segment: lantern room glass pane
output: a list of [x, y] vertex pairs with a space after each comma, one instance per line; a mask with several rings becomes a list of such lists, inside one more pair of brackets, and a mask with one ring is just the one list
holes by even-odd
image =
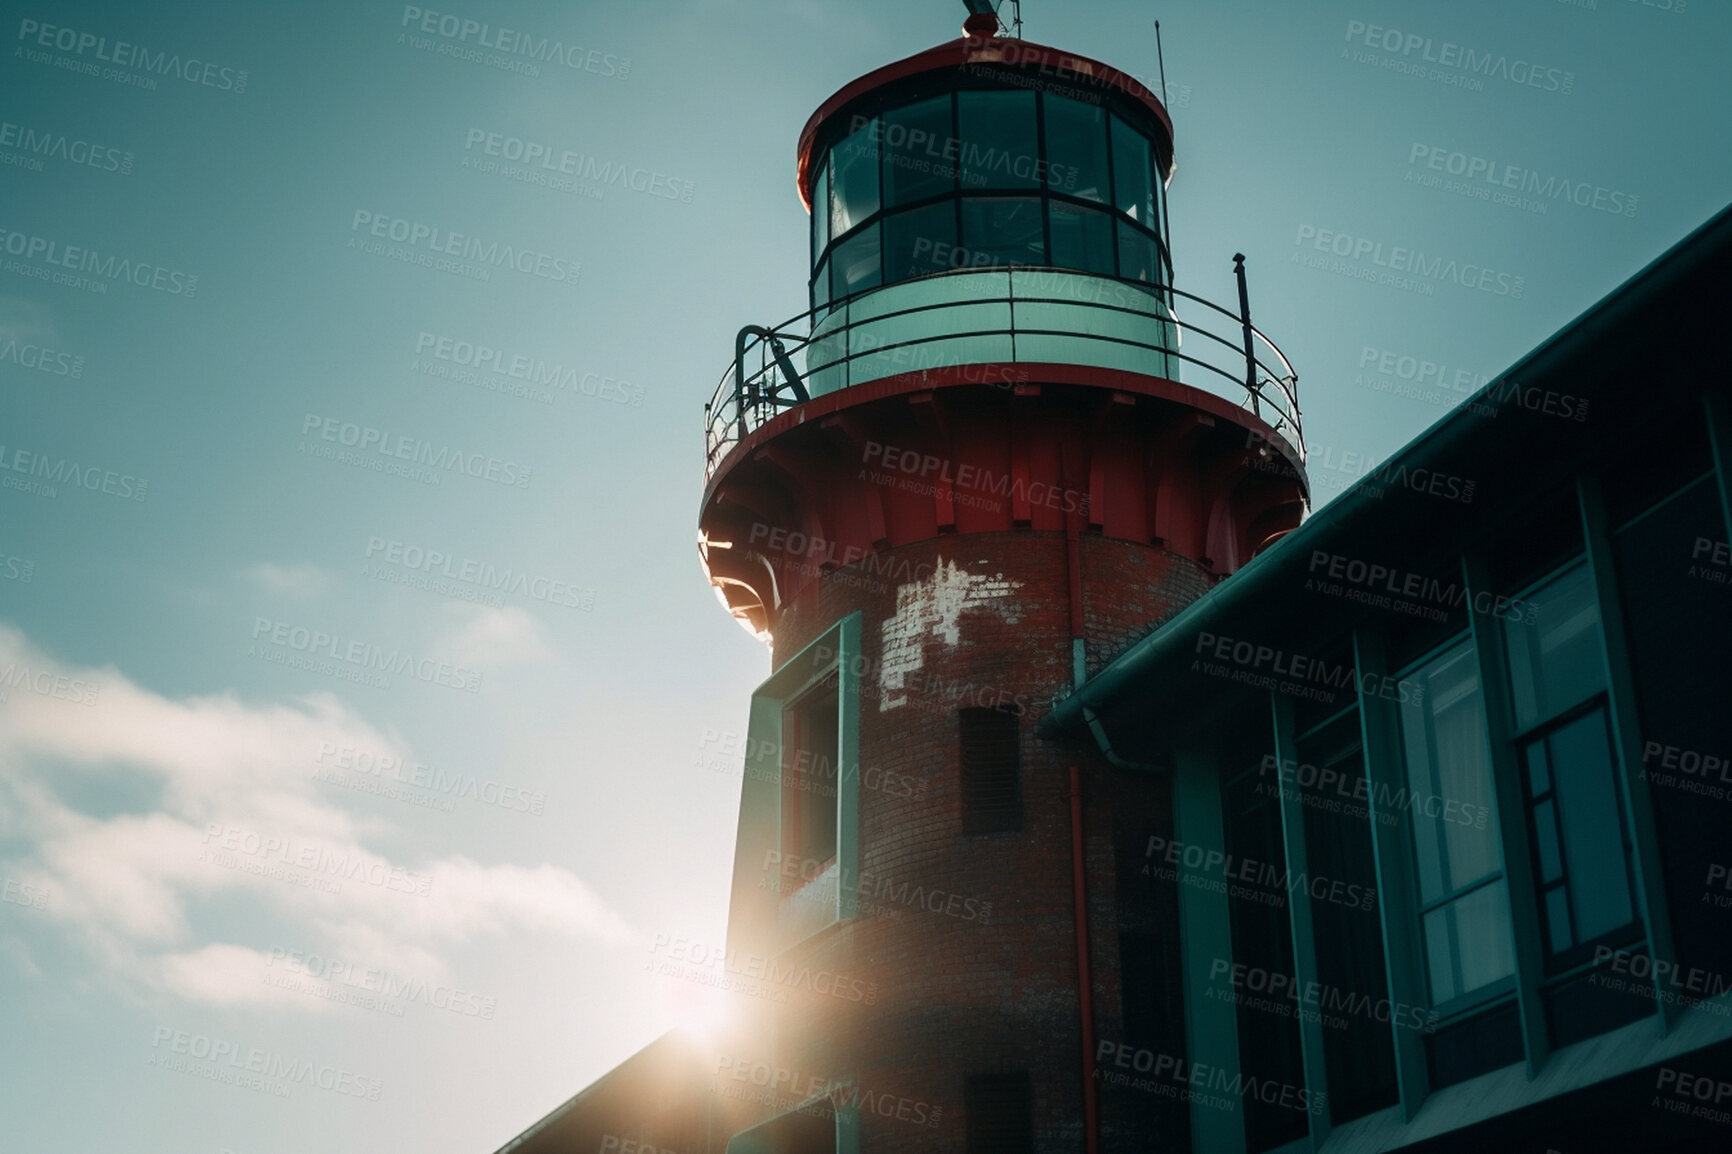
[[946, 270], [954, 266], [956, 255], [956, 227], [954, 201], [947, 200], [932, 205], [888, 215], [884, 221], [884, 275], [887, 283]]
[[1154, 238], [1122, 220], [1117, 222], [1119, 241], [1119, 276], [1126, 279], [1156, 283], [1160, 281], [1160, 258], [1158, 246]]
[[1034, 188], [1038, 186], [1038, 144], [1034, 93], [1030, 91], [966, 91], [958, 94], [958, 109], [962, 190]]
[[1052, 190], [1104, 203], [1109, 200], [1107, 114], [1104, 108], [1048, 93], [1044, 98], [1045, 134], [1048, 161], [1047, 184]]
[[884, 155], [884, 206], [891, 208], [952, 191], [955, 186], [958, 149], [952, 128], [951, 97], [944, 95], [884, 113], [881, 144]]
[[838, 243], [831, 257], [831, 300], [838, 301], [851, 294], [875, 287], [881, 282], [881, 270], [878, 228], [874, 226], [865, 229], [851, 237]]
[[829, 161], [826, 155], [812, 189], [812, 259], [816, 262], [821, 258], [830, 238], [829, 226], [831, 213], [829, 205]]
[[831, 203], [831, 236], [839, 237], [858, 225], [879, 209], [879, 177], [878, 146], [875, 139], [877, 124], [875, 117], [837, 145], [831, 155], [831, 177], [833, 184]]
[[1115, 195], [1114, 202], [1119, 211], [1151, 229], [1156, 227], [1154, 208], [1154, 185], [1152, 173], [1152, 152], [1149, 140], [1116, 116], [1111, 118], [1111, 133]]
[[1041, 201], [1037, 198], [1012, 197], [1008, 198], [965, 198], [962, 203], [962, 246], [966, 251], [963, 263], [973, 266], [1041, 265], [1046, 263]]
[[1114, 272], [1113, 221], [1108, 213], [1054, 200], [1050, 202], [1050, 227], [1053, 265], [1111, 276]]

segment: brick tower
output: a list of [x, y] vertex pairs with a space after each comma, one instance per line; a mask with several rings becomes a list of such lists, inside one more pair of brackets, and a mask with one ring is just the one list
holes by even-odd
[[854, 79], [814, 112], [798, 140], [798, 192], [811, 210], [811, 310], [775, 328], [746, 327], [706, 414], [706, 478], [698, 527], [704, 569], [728, 611], [772, 647], [772, 674], [752, 699], [729, 925], [730, 969], [763, 985], [717, 1066], [717, 1089], [746, 1113], [729, 1151], [1151, 1150], [1187, 1134], [1187, 1109], [1163, 1098], [1106, 1089], [1091, 1065], [1102, 1039], [1183, 1054], [1173, 886], [1141, 873], [1148, 837], [1171, 826], [1162, 780], [1039, 741], [1033, 722], [1132, 639], [1194, 600], [1300, 521], [1307, 497], [1294, 372], [1250, 324], [1240, 257], [1238, 308], [1222, 308], [1173, 287], [1164, 190], [1173, 170], [1173, 127], [1159, 98], [1135, 79], [1089, 58], [999, 35], [994, 15], [971, 15], [961, 37]]

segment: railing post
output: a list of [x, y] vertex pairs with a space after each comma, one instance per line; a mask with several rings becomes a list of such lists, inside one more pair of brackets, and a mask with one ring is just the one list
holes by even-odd
[[1260, 416], [1251, 320], [1248, 299], [1248, 291], [1244, 264], [1245, 258], [1242, 253], [1235, 253], [1233, 259], [1238, 289], [1246, 368], [1245, 385], [1250, 396], [1253, 415]]
[[753, 326], [745, 326], [736, 335], [734, 389], [736, 417], [738, 429], [738, 440], [743, 441], [747, 435], [744, 360], [746, 339]]

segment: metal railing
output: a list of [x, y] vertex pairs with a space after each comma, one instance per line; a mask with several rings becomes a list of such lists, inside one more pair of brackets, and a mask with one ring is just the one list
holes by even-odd
[[[1303, 463], [1305, 452], [1298, 401], [1297, 373], [1277, 347], [1250, 322], [1242, 256], [1235, 255], [1241, 309], [1235, 313], [1201, 297], [1168, 287], [1061, 269], [1037, 268], [964, 268], [896, 282], [821, 310], [810, 310], [770, 329], [748, 325], [736, 337], [735, 357], [705, 407], [705, 481], [730, 449], [761, 425], [812, 396], [892, 374], [880, 370], [886, 359], [920, 368], [1017, 360], [1016, 338], [1063, 338], [1082, 343], [1098, 342], [1116, 356], [1148, 357], [1150, 374], [1178, 380], [1181, 365], [1203, 370], [1202, 379], [1182, 382], [1234, 401], [1268, 423]], [[1108, 321], [1134, 319], [1138, 336], [1016, 325], [1017, 304], [1101, 310]], [[1008, 308], [1008, 324], [939, 326], [940, 330], [889, 341], [870, 331], [900, 319], [952, 309], [960, 315], [993, 304]], [[1002, 279], [1003, 292], [995, 295], [966, 294], [958, 297], [853, 315], [877, 296], [909, 286], [947, 287], [943, 278], [974, 277], [968, 288], [979, 290], [982, 278]], [[1008, 357], [995, 354], [921, 358], [936, 345], [968, 338], [1007, 338]], [[1179, 318], [1174, 304], [1198, 305], [1209, 327]], [[1071, 289], [1090, 288], [1094, 297], [1025, 291], [1053, 284]], [[1112, 289], [1117, 299], [1109, 303], [1095, 286]], [[1185, 335], [1192, 337], [1192, 352], [1181, 348]]]

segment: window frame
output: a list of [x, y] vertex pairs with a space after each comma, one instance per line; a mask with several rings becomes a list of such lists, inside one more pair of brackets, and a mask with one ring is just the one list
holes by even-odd
[[[1630, 816], [1618, 781], [1626, 771], [1614, 732], [1610, 692], [1611, 672], [1604, 664], [1605, 612], [1592, 579], [1591, 560], [1585, 552], [1571, 556], [1519, 586], [1511, 598], [1532, 602], [1534, 595], [1578, 569], [1585, 571], [1596, 614], [1596, 629], [1601, 631], [1601, 644], [1595, 647], [1600, 663], [1598, 689], [1521, 728], [1512, 727], [1510, 741], [1519, 778], [1535, 893], [1534, 919], [1540, 933], [1541, 988], [1552, 988], [1592, 968], [1596, 946], [1625, 950], [1646, 947], [1646, 933], [1643, 906], [1636, 875], [1636, 850]], [[1550, 916], [1546, 907], [1547, 894], [1560, 885], [1569, 893], [1569, 868], [1563, 857], [1562, 820], [1554, 813], [1553, 822], [1559, 836], [1560, 880], [1546, 883], [1540, 853], [1536, 807], [1548, 798], [1556, 811], [1556, 772], [1548, 751], [1547, 786], [1543, 799], [1534, 794], [1529, 760], [1530, 750], [1571, 724], [1596, 712], [1602, 716], [1614, 803], [1623, 855], [1626, 893], [1631, 912], [1629, 921], [1588, 941], [1574, 940], [1574, 910], [1565, 910], [1572, 924], [1572, 945], [1556, 952], [1552, 947]], [[1507, 626], [1500, 622], [1511, 720], [1516, 716], [1516, 685]]]
[[[1408, 839], [1415, 900], [1411, 912], [1420, 954], [1421, 981], [1439, 1029], [1489, 1011], [1516, 997], [1519, 962], [1515, 955], [1514, 911], [1508, 895], [1508, 857], [1496, 811], [1495, 765], [1489, 732], [1483, 732], [1492, 813], [1488, 814], [1487, 830], [1496, 838], [1499, 854], [1499, 867], [1465, 884], [1453, 884], [1447, 893], [1428, 900], [1423, 895], [1424, 885], [1419, 856], [1419, 845], [1409, 818]], [[1429, 941], [1424, 924], [1427, 916], [1500, 881], [1505, 887], [1503, 908], [1509, 913], [1503, 928], [1509, 934], [1512, 968], [1509, 974], [1441, 1001], [1433, 1000]], [[1462, 629], [1431, 647], [1399, 669], [1395, 679], [1405, 681], [1459, 645], [1465, 648], [1464, 656], [1473, 662], [1484, 714], [1487, 688], [1479, 673], [1477, 647], [1472, 629]], [[1407, 726], [1397, 713], [1401, 781], [1411, 794], [1412, 778], [1406, 758]]]

